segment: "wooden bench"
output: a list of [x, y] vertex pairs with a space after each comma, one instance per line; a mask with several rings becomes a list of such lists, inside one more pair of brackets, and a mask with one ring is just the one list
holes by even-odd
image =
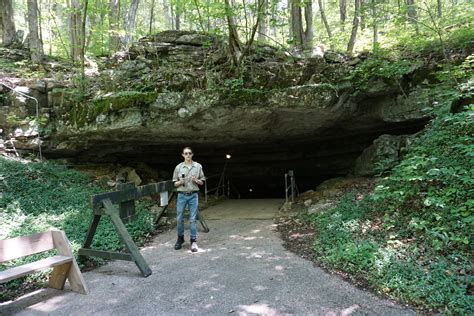
[[0, 272], [0, 283], [4, 283], [32, 273], [38, 272], [49, 268], [53, 268], [49, 281], [49, 286], [53, 288], [63, 290], [67, 278], [72, 290], [82, 294], [88, 294], [88, 289], [74, 257], [66, 236], [63, 231], [49, 231], [26, 236], [18, 237], [5, 240], [0, 240], [0, 263], [2, 263], [23, 257], [55, 249], [57, 250], [57, 255], [34, 262], [10, 268]]

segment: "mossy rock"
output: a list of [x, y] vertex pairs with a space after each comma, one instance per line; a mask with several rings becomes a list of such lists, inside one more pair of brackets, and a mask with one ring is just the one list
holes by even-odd
[[100, 115], [118, 111], [129, 108], [150, 106], [156, 99], [158, 95], [154, 92], [124, 91], [116, 93], [109, 94], [92, 99], [91, 101], [85, 104], [75, 104], [70, 114], [70, 121], [74, 123], [77, 127], [81, 127], [90, 122], [92, 122]]

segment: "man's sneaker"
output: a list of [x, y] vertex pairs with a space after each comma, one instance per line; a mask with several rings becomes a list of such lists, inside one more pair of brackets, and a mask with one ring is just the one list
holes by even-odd
[[196, 241], [192, 242], [191, 247], [191, 251], [194, 252], [198, 252], [198, 247], [196, 242], [194, 242]]
[[175, 250], [178, 250], [182, 248], [182, 244], [184, 243], [184, 236], [179, 236], [181, 237], [178, 237], [177, 241], [174, 247]]

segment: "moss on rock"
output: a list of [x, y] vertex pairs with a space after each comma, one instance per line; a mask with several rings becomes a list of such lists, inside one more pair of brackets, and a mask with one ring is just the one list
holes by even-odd
[[129, 108], [144, 107], [151, 105], [156, 99], [158, 95], [154, 92], [124, 91], [115, 93], [111, 93], [95, 98], [84, 104], [76, 103], [73, 107], [70, 113], [70, 121], [78, 127], [82, 127], [88, 123], [94, 121], [99, 115], [118, 111]]

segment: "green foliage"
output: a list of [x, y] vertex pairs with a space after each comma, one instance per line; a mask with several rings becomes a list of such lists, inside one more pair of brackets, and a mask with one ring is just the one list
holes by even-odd
[[398, 81], [405, 75], [415, 70], [418, 65], [422, 62], [405, 59], [398, 59], [392, 60], [379, 52], [379, 53], [373, 55], [358, 64], [352, 72], [348, 79], [355, 83], [357, 89], [362, 90], [367, 90], [370, 85], [370, 80], [375, 80], [379, 78], [385, 81]]
[[69, 114], [69, 120], [78, 127], [82, 127], [88, 123], [92, 122], [101, 114], [103, 114], [121, 110], [127, 108], [147, 106], [154, 102], [156, 99], [157, 94], [153, 92], [127, 91], [121, 91], [116, 93], [110, 93], [93, 99], [87, 102], [78, 102], [74, 103], [73, 108]]
[[[64, 230], [71, 244], [75, 255], [83, 242], [91, 219], [90, 196], [99, 193], [103, 191], [94, 184], [91, 178], [77, 171], [49, 162], [44, 163], [22, 162], [6, 159], [0, 156], [0, 211], [2, 219], [0, 223], [0, 239], [10, 238], [53, 229]], [[101, 220], [93, 242], [93, 248], [115, 251], [123, 250], [123, 246], [110, 220], [105, 217]], [[126, 225], [132, 237], [136, 242], [141, 243], [153, 230], [153, 215], [147, 211], [147, 204], [139, 202], [137, 206], [137, 219]], [[41, 280], [42, 273], [10, 282], [5, 285], [5, 290], [10, 290], [0, 299], [5, 299], [14, 294], [14, 290], [25, 282]], [[44, 253], [11, 262], [11, 264], [25, 263], [44, 257]], [[100, 259], [93, 259], [97, 262], [104, 262]], [[0, 265], [0, 270], [7, 266]]]
[[376, 290], [403, 301], [434, 311], [441, 311], [451, 314], [472, 314], [474, 310], [474, 301], [468, 290], [472, 281], [472, 233], [474, 225], [474, 134], [473, 113], [464, 112], [437, 118], [414, 143], [406, 157], [392, 171], [390, 175], [381, 180], [374, 193], [361, 200], [355, 198], [355, 194], [347, 194], [336, 208], [312, 216], [317, 232], [314, 249], [323, 263], [365, 279]]

